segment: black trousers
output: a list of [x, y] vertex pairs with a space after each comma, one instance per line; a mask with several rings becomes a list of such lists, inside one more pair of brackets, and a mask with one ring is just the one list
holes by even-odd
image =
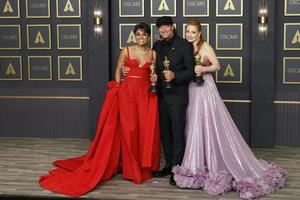
[[185, 147], [185, 139], [184, 135], [186, 119], [186, 112], [187, 104], [166, 104], [164, 97], [159, 97], [159, 108], [160, 128], [160, 132], [161, 140], [163, 145], [165, 158], [167, 164], [174, 166], [176, 165], [180, 165], [183, 159]]

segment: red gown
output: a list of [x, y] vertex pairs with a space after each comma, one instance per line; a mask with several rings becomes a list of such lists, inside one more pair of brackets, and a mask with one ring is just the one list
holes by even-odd
[[63, 160], [59, 160], [52, 163], [59, 168], [49, 171], [49, 175], [41, 176], [39, 182], [42, 188], [55, 192], [75, 197], [82, 196], [96, 187], [101, 182], [109, 179], [117, 173], [121, 167], [124, 179], [132, 180], [134, 183], [139, 184], [151, 178], [151, 171], [157, 171], [159, 167], [160, 157], [160, 147], [157, 100], [157, 96], [153, 93], [149, 92], [149, 83], [150, 63], [146, 62], [140, 67], [137, 60], [130, 58], [128, 49], [128, 56], [125, 65], [130, 68], [130, 71], [121, 85], [113, 81], [109, 82], [104, 103], [98, 121], [97, 131], [94, 139], [86, 155], [74, 158]]

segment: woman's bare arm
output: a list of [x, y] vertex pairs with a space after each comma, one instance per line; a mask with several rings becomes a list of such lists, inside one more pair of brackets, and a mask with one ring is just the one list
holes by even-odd
[[117, 66], [115, 72], [115, 81], [119, 83], [121, 82], [122, 68], [126, 59], [126, 49], [124, 48], [120, 53], [118, 60]]

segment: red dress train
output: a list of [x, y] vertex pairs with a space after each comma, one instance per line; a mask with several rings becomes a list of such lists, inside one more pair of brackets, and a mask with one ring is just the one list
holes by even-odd
[[99, 119], [96, 135], [86, 155], [65, 160], [58, 160], [53, 163], [57, 168], [50, 171], [48, 175], [40, 177], [39, 183], [44, 188], [51, 191], [75, 197], [81, 196], [92, 190], [101, 182], [109, 179], [117, 173], [121, 167], [124, 179], [132, 180], [134, 183], [139, 184], [151, 178], [151, 171], [157, 171], [159, 167], [160, 157], [160, 148], [157, 100], [157, 96], [149, 91], [149, 83], [150, 63], [146, 62], [141, 68], [136, 59], [130, 59], [128, 50], [128, 57], [125, 65], [131, 69], [123, 83], [120, 85], [113, 81], [108, 83], [108, 88], [105, 99]]

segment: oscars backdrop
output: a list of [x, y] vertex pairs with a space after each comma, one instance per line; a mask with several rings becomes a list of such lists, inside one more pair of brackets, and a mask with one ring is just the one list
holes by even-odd
[[[139, 22], [148, 22], [151, 26], [152, 34], [150, 46], [160, 37], [155, 25], [157, 17], [168, 15], [174, 18], [177, 31], [184, 38], [185, 22], [190, 18], [197, 18], [201, 21], [205, 40], [215, 49], [221, 65], [221, 70], [215, 73], [214, 77], [221, 95], [234, 120], [246, 141], [254, 146], [266, 146], [281, 145], [300, 146], [300, 140], [299, 134], [300, 128], [300, 96], [299, 92], [300, 68], [299, 52], [300, 38], [300, 16], [300, 1], [292, 0], [268, 1], [267, 6], [269, 16], [268, 32], [265, 41], [259, 41], [257, 33], [258, 29], [258, 13], [260, 1], [240, 0], [148, 0], [114, 0], [111, 7], [112, 19], [112, 38], [111, 42], [113, 47], [112, 62], [115, 67], [119, 52], [124, 46], [133, 45], [135, 42], [133, 30], [135, 24]], [[268, 51], [259, 46], [264, 45]], [[264, 63], [265, 58], [269, 61]], [[264, 126], [270, 128], [260, 128]]]
[[[114, 0], [110, 1], [102, 0], [0, 0], [0, 106], [1, 136], [76, 137], [86, 138], [93, 136], [107, 81], [114, 77], [114, 69], [121, 48], [135, 43], [133, 31], [134, 25], [139, 22], [150, 23], [152, 32], [150, 46], [160, 38], [155, 25], [156, 18], [164, 15], [173, 16], [178, 34], [184, 37], [186, 21], [190, 18], [199, 18], [202, 23], [204, 39], [215, 49], [222, 68], [213, 75], [221, 95], [234, 120], [246, 141], [253, 146], [273, 146], [277, 145], [300, 146], [300, 53], [300, 0], [291, 0], [267, 1], [267, 12], [260, 12], [260, 4], [266, 0]], [[96, 2], [102, 8], [104, 32], [99, 41], [95, 41], [93, 8]], [[260, 24], [267, 26], [263, 41], [258, 32]], [[265, 15], [261, 22], [261, 14]]]

